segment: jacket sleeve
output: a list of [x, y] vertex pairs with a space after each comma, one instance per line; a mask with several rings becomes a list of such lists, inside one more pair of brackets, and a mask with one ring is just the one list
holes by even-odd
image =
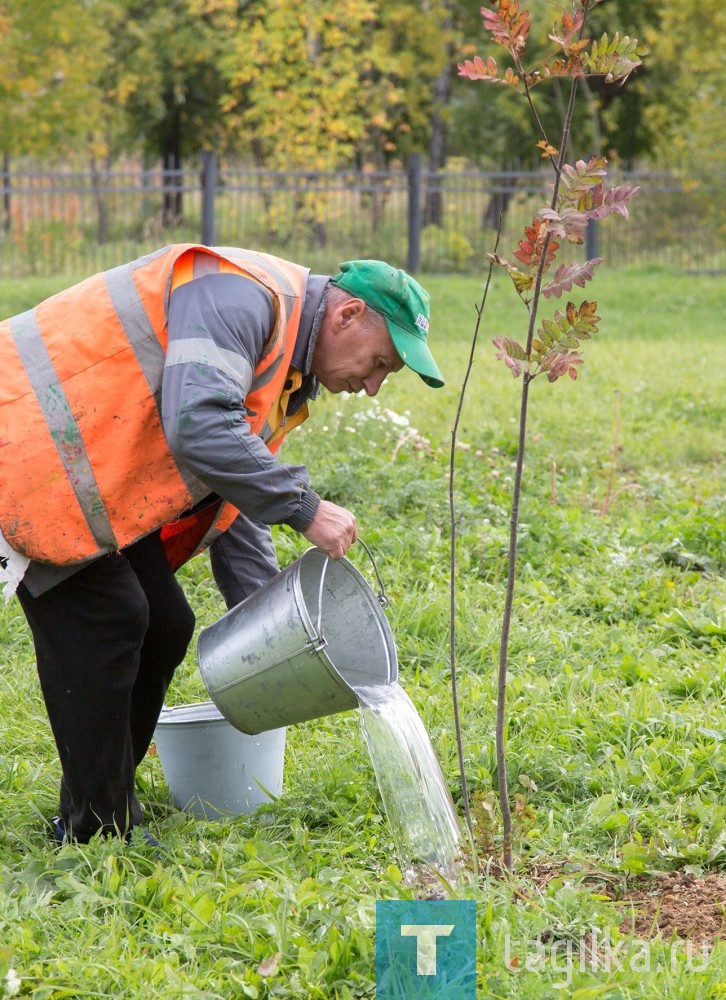
[[321, 498], [310, 488], [308, 471], [304, 465], [286, 464], [270, 453], [262, 440], [251, 431], [245, 415], [245, 401], [256, 365], [274, 324], [274, 303], [271, 295], [254, 281], [235, 274], [214, 274], [198, 278], [177, 288], [170, 297], [168, 324], [169, 339], [162, 388], [162, 418], [165, 435], [173, 455], [215, 493], [232, 503], [251, 519], [266, 524], [285, 523], [302, 532], [311, 524]]
[[212, 571], [216, 582], [228, 608], [234, 607], [278, 573], [279, 568], [269, 526], [240, 513], [233, 523], [210, 547], [209, 552]]

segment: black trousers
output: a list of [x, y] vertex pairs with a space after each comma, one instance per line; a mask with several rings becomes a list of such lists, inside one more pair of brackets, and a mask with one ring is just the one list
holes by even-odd
[[40, 683], [62, 767], [60, 814], [68, 831], [82, 842], [98, 831], [125, 833], [142, 820], [142, 812], [134, 790], [135, 770], [148, 749], [173, 673], [183, 659], [194, 631], [194, 615], [167, 561], [157, 532], [118, 553], [101, 557], [45, 593], [33, 598], [21, 583], [17, 593], [33, 635]]

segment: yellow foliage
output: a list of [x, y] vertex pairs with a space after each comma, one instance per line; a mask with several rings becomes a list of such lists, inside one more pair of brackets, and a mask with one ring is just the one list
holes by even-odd
[[726, 91], [726, 10], [721, 0], [663, 0], [660, 6], [660, 24], [646, 33], [645, 40], [650, 50], [649, 61], [655, 72], [647, 84], [651, 92], [655, 89], [660, 99], [651, 103], [646, 112], [647, 123], [656, 136], [661, 157], [667, 164], [685, 171], [718, 173], [726, 171], [726, 147], [722, 138], [726, 132], [726, 107], [722, 99]]
[[270, 0], [256, 10], [256, 20], [235, 34], [231, 54], [223, 68], [231, 90], [223, 106], [236, 115], [249, 142], [253, 141], [271, 166], [309, 166], [314, 158], [325, 170], [384, 151], [388, 155], [406, 150], [399, 145], [415, 134], [425, 135], [430, 124], [432, 82], [446, 60], [445, 23], [448, 12], [444, 0], [433, 0], [426, 9], [409, 2], [393, 4], [368, 0], [345, 0], [335, 5], [321, 5], [313, 0], [300, 0], [296, 17], [290, 18], [289, 0]]

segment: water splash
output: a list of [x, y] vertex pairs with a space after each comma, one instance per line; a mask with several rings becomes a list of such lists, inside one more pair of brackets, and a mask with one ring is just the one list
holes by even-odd
[[367, 687], [356, 687], [355, 691], [360, 705], [362, 729], [369, 751], [402, 870], [409, 878], [421, 863], [435, 869], [449, 881], [455, 880], [457, 856], [461, 846], [461, 827], [439, 763], [421, 718], [407, 694], [397, 683]]

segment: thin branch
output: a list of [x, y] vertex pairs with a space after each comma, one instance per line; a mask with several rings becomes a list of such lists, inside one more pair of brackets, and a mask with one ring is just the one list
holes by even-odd
[[[461, 389], [451, 437], [449, 480], [450, 531], [451, 536], [450, 549], [450, 661], [452, 696], [457, 747], [465, 817], [470, 836], [473, 842], [473, 831], [465, 766], [459, 711], [456, 660], [456, 521], [455, 480], [455, 460], [457, 436], [468, 382], [472, 371], [479, 332], [490, 285], [494, 264], [490, 263], [481, 303], [477, 308], [477, 318], [467, 366]], [[502, 214], [500, 214], [495, 244], [495, 253], [498, 247], [501, 234]]]

